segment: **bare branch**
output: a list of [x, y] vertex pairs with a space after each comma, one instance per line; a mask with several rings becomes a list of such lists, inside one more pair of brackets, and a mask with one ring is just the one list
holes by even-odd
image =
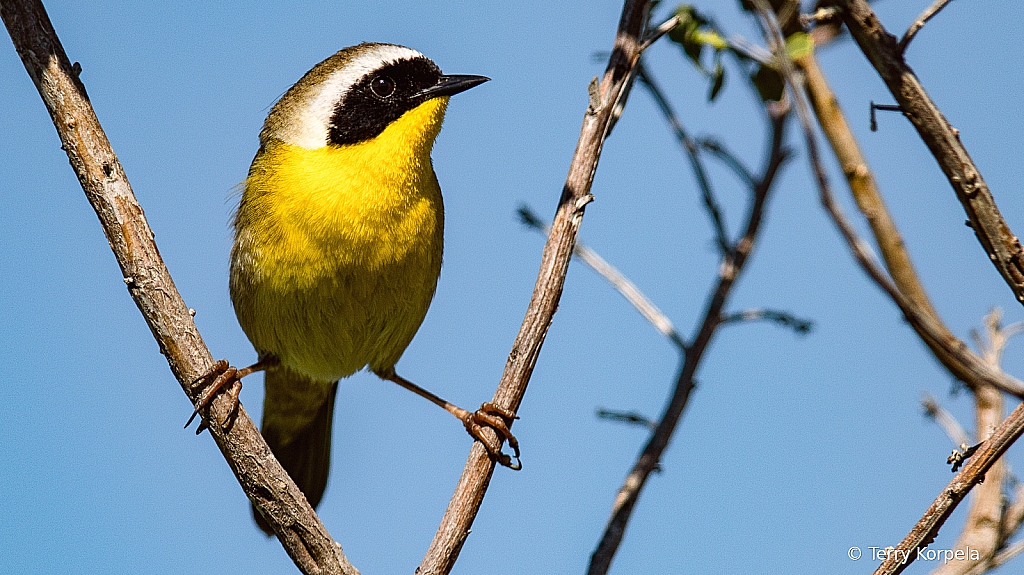
[[645, 51], [656, 41], [676, 27], [680, 22], [679, 16], [673, 16], [646, 34], [638, 49], [641, 54]]
[[762, 47], [755, 44], [743, 37], [738, 35], [729, 38], [730, 48], [737, 53], [762, 65], [769, 66], [773, 66], [772, 54]]
[[725, 253], [729, 248], [730, 242], [723, 212], [716, 198], [699, 153], [700, 149], [706, 149], [730, 168], [747, 185], [752, 189], [757, 189], [758, 183], [748, 168], [719, 142], [711, 138], [694, 139], [689, 136], [664, 93], [649, 71], [640, 63], [637, 75], [643, 85], [648, 89], [680, 144], [687, 154], [702, 194], [702, 198], [715, 232], [715, 239], [720, 252]]
[[935, 397], [925, 392], [922, 402], [926, 416], [934, 420], [944, 431], [956, 447], [969, 444], [970, 440], [966, 432], [956, 419], [946, 410], [939, 404]]
[[886, 31], [866, 0], [835, 0], [843, 10], [843, 18], [861, 49], [875, 68], [937, 161], [956, 193], [985, 252], [1020, 302], [1024, 304], [1024, 247], [1003, 218], [986, 183], [958, 136], [958, 131], [951, 126], [927, 94], [910, 67], [905, 63], [895, 38]]
[[1011, 502], [1008, 506], [1003, 516], [1001, 530], [1005, 533], [1014, 533], [1024, 522], [1024, 483], [1019, 482], [1011, 473], [1009, 477], [1013, 493], [1010, 497]]
[[[917, 549], [926, 547], [934, 538], [941, 526], [975, 483], [980, 482], [996, 461], [1024, 431], [1024, 404], [1021, 404], [995, 431], [970, 459], [968, 463], [933, 503], [918, 523], [898, 547], [902, 551], [913, 553]], [[900, 306], [908, 320], [921, 322], [923, 330], [930, 329], [928, 321], [888, 280], [870, 257], [867, 246], [857, 237], [826, 189], [822, 188], [823, 203], [837, 225], [864, 269]], [[905, 566], [892, 555], [875, 571], [876, 575], [891, 575], [901, 572]], [[982, 370], [980, 366], [973, 366], [979, 368], [978, 381], [995, 382], [1001, 372], [992, 369]], [[953, 348], [948, 351], [962, 354], [964, 350]]]
[[875, 575], [894, 575], [903, 571], [916, 557], [915, 550], [924, 548], [933, 540], [942, 525], [975, 484], [985, 478], [985, 474], [997, 460], [1024, 431], [1024, 404], [1020, 404], [999, 426], [988, 440], [984, 442], [963, 468], [944, 489], [897, 548], [909, 554], [910, 560], [906, 563], [896, 558], [896, 554], [890, 554], [875, 571]]
[[[562, 292], [566, 273], [586, 204], [592, 199], [590, 191], [603, 143], [613, 122], [613, 113], [625, 92], [639, 59], [649, 3], [645, 0], [626, 0], [620, 20], [613, 50], [601, 82], [593, 90], [584, 118], [579, 139], [543, 254], [535, 289], [521, 328], [515, 340], [492, 404], [515, 412], [521, 402]], [[475, 442], [440, 526], [418, 570], [420, 575], [449, 573], [469, 531], [485, 492], [495, 465], [480, 442]]]
[[[1009, 535], [1001, 529], [1005, 503], [1003, 489], [1006, 482], [1006, 464], [1001, 458], [988, 471], [983, 482], [975, 488], [963, 527], [953, 549], [977, 551], [978, 559], [973, 559], [971, 554], [967, 554], [965, 560], [945, 563], [932, 571], [933, 575], [957, 575], [968, 572], [974, 567], [987, 564], [1004, 545]], [[1003, 397], [999, 390], [991, 386], [983, 386], [972, 389], [975, 398], [976, 442], [987, 439], [1003, 418]], [[1006, 341], [1002, 331], [1000, 310], [993, 308], [983, 320], [986, 336], [985, 341], [979, 341], [979, 349], [986, 361], [996, 369], [1000, 369], [999, 360]]]
[[[39, 0], [4, 0], [0, 5], [0, 13], [17, 50], [51, 115], [64, 149], [86, 195], [95, 210], [123, 274], [126, 286], [151, 330], [180, 385], [194, 403], [197, 393], [190, 385], [214, 363], [159, 254], [153, 235], [121, 166], [96, 117], [76, 68], [70, 62]], [[233, 417], [230, 400], [222, 395], [213, 401], [206, 417], [213, 421], [232, 421], [226, 429], [215, 422], [208, 428], [247, 496], [264, 514], [291, 558], [303, 573], [357, 574], [303, 495], [276, 459], [241, 405]]]
[[[606, 139], [620, 118], [632, 89], [636, 75], [639, 69], [638, 63], [630, 68], [628, 77], [622, 86], [616, 98], [611, 117], [605, 132]], [[669, 32], [679, 24], [680, 20], [679, 16], [674, 16], [647, 33], [640, 42], [636, 50], [639, 57], [656, 41]], [[591, 105], [592, 109], [596, 104], [594, 100], [599, 97], [597, 93], [599, 87], [595, 76], [588, 89], [592, 100]], [[607, 56], [597, 56], [602, 58]]]
[[969, 350], [945, 325], [934, 308], [918, 276], [901, 235], [887, 208], [869, 167], [846, 120], [838, 101], [812, 52], [794, 60], [804, 71], [805, 89], [812, 108], [840, 164], [857, 206], [869, 224], [895, 287], [927, 320], [927, 326], [908, 318], [911, 325], [936, 357], [955, 377], [971, 385], [972, 373], [980, 369], [1010, 385], [1006, 390], [1016, 389], [1024, 392], [1024, 385], [1005, 374]]
[[981, 337], [975, 329], [970, 332], [975, 340], [979, 350], [986, 361], [995, 366], [1000, 365], [1002, 354], [1005, 349], [1009, 339], [1024, 330], [1024, 322], [1018, 322], [1006, 326], [1002, 326], [1002, 312], [1000, 308], [994, 308], [984, 317], [985, 338]]
[[820, 67], [814, 54], [810, 53], [795, 59], [795, 63], [803, 70], [805, 81], [804, 87], [813, 110], [838, 160], [857, 206], [869, 224], [893, 281], [904, 295], [915, 302], [926, 312], [938, 318], [924, 288], [919, 279], [902, 237], [890, 214], [865, 157], [862, 153], [837, 99]]
[[[978, 441], [970, 441], [958, 423], [929, 396], [924, 401], [926, 410], [946, 431], [958, 446], [983, 440], [1002, 418], [1002, 397], [995, 387], [978, 384], [972, 377], [973, 368], [991, 366], [992, 375], [1004, 377], [998, 366], [998, 351], [1003, 343], [998, 325], [998, 318], [987, 318], [992, 347], [979, 340], [978, 347], [983, 353], [984, 359], [971, 352], [956, 339], [938, 316], [919, 280], [903, 241], [891, 217], [838, 103], [812, 53], [796, 58], [796, 63], [804, 69], [805, 88], [819, 122], [840, 162], [857, 205], [870, 224], [896, 288], [926, 316], [931, 327], [942, 339], [935, 339], [927, 328], [914, 321], [909, 321], [936, 357], [953, 375], [966, 382], [975, 393], [977, 429], [981, 430]], [[985, 563], [1000, 546], [1001, 531], [997, 528], [1002, 508], [1003, 464], [998, 462], [988, 473], [988, 481], [978, 488], [970, 506], [967, 520], [956, 545], [958, 549], [979, 551], [979, 560], [950, 562], [939, 567], [934, 573], [948, 575], [964, 572], [972, 567]], [[949, 342], [956, 342], [961, 354], [948, 353]]]
[[898, 45], [901, 56], [905, 52], [908, 45], [917, 33], [925, 24], [929, 20], [933, 17], [953, 0], [936, 0], [933, 4], [928, 7], [911, 25], [905, 33]]
[[1002, 550], [993, 557], [989, 561], [980, 563], [973, 568], [968, 575], [979, 575], [997, 568], [1019, 555], [1024, 551], [1024, 541], [1020, 541], [1015, 544]]
[[[894, 301], [900, 308], [907, 320], [940, 361], [959, 379], [969, 386], [985, 384], [992, 385], [1008, 393], [1024, 398], [1024, 383], [1004, 373], [976, 355], [961, 341], [951, 334], [931, 307], [923, 288], [918, 281], [897, 229], [888, 214], [855, 143], [834, 145], [833, 149], [839, 154], [858, 203], [865, 212], [887, 259], [891, 260], [890, 269], [899, 282], [895, 285], [879, 267], [870, 247], [856, 234], [834, 199], [818, 150], [808, 116], [804, 129], [812, 168], [820, 192], [822, 204], [833, 219], [863, 269]], [[816, 98], [827, 98], [832, 94], [812, 61], [802, 60], [808, 80], [816, 83]], [[836, 117], [822, 116], [822, 123], [830, 137], [835, 137], [842, 131], [834, 129], [843, 118], [836, 107]], [[798, 111], [807, 109], [802, 99], [795, 96]], [[783, 69], [792, 68], [792, 63], [785, 59]]]
[[828, 6], [826, 7], [820, 7], [812, 14], [802, 14], [799, 16], [801, 25], [805, 27], [822, 22], [827, 22], [839, 17], [839, 9], [834, 6]]
[[753, 200], [748, 211], [746, 228], [741, 238], [731, 245], [723, 258], [717, 283], [708, 300], [698, 333], [686, 353], [670, 398], [647, 444], [620, 488], [612, 507], [612, 512], [598, 545], [591, 557], [587, 575], [606, 575], [622, 539], [633, 510], [650, 474], [659, 468], [659, 461], [679, 421], [695, 384], [694, 375], [715, 331], [719, 327], [722, 310], [736, 280], [739, 276], [756, 241], [769, 191], [780, 168], [787, 156], [782, 144], [783, 140], [786, 110], [778, 106], [775, 114], [770, 114], [771, 126], [771, 142], [763, 174], [753, 187]]
[[704, 203], [714, 228], [716, 240], [719, 250], [724, 254], [729, 248], [729, 239], [721, 208], [716, 199], [703, 164], [699, 156], [699, 148], [695, 141], [687, 134], [673, 108], [656, 82], [641, 62], [638, 67], [637, 76], [652, 95], [679, 143], [687, 154], [701, 190]]
[[599, 418], [641, 426], [653, 431], [657, 428], [657, 423], [645, 416], [637, 412], [625, 412], [605, 409], [601, 408], [596, 413]]
[[[1003, 544], [1019, 529], [1024, 519], [1024, 484], [1015, 481], [1011, 474], [1010, 482], [1014, 483], [1012, 493], [1007, 495], [1010, 500], [1002, 515], [999, 527]], [[972, 572], [980, 574], [1003, 564], [1024, 551], [1024, 540], [1011, 546], [1003, 548], [985, 564], [977, 565]]]
[[755, 177], [736, 155], [731, 152], [723, 143], [712, 137], [702, 137], [697, 140], [697, 145], [702, 149], [706, 150], [721, 161], [726, 166], [730, 168], [743, 183], [752, 189], [756, 187], [757, 181]]
[[1018, 380], [993, 367], [974, 354], [959, 339], [940, 338], [942, 328], [913, 302], [905, 297], [890, 281], [871, 254], [871, 249], [855, 232], [835, 201], [824, 176], [824, 170], [815, 158], [815, 171], [818, 177], [822, 203], [839, 229], [858, 262], [872, 280], [887, 293], [900, 308], [908, 322], [922, 335], [922, 339], [927, 343], [931, 341], [942, 348], [942, 352], [952, 357], [965, 368], [965, 378], [961, 380], [970, 387], [985, 385], [991, 385], [1018, 397], [1024, 397], [1024, 385]]
[[[581, 241], [577, 241], [574, 250], [574, 254], [581, 258], [583, 262], [600, 275], [646, 318], [657, 330], [668, 338], [681, 352], [685, 352], [686, 345], [666, 315], [630, 280], [593, 250], [587, 246]], [[548, 234], [548, 228], [532, 211], [528, 206], [522, 205], [517, 211], [522, 222], [526, 225], [544, 234]]]
[[[947, 486], [897, 548], [902, 553], [891, 553], [875, 571], [876, 575], [884, 574], [891, 575], [898, 573], [917, 558], [914, 550], [923, 549], [932, 541], [943, 523], [976, 483], [980, 482], [1008, 448], [1024, 431], [1024, 403], [1019, 407], [995, 429], [990, 438], [980, 445], [964, 467]], [[921, 313], [888, 280], [869, 255], [865, 245], [855, 234], [833, 200], [826, 174], [820, 160], [808, 110], [796, 82], [792, 64], [788, 58], [780, 57], [778, 61], [785, 80], [790, 89], [804, 133], [813, 170], [825, 205], [862, 266], [899, 304], [906, 315], [909, 308], [916, 316], [915, 321], [922, 321]], [[782, 53], [783, 39], [766, 0], [754, 0], [777, 54]], [[976, 393], [982, 384], [977, 381]]]
[[814, 321], [799, 318], [788, 312], [760, 308], [758, 309], [751, 309], [726, 315], [721, 319], [721, 324], [760, 321], [769, 321], [792, 329], [799, 334], [805, 334], [811, 331]]

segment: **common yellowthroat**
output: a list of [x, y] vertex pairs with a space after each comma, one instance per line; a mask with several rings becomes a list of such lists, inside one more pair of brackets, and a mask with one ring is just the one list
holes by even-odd
[[[456, 407], [396, 375], [394, 367], [423, 321], [434, 293], [442, 263], [443, 209], [441, 192], [429, 156], [451, 96], [489, 80], [484, 76], [444, 75], [434, 63], [416, 50], [391, 44], [364, 43], [344, 49], [313, 67], [272, 107], [260, 135], [260, 148], [252, 163], [234, 221], [235, 239], [231, 254], [230, 293], [238, 321], [258, 353], [258, 363], [238, 371], [221, 359], [206, 377], [218, 376], [197, 403], [197, 412], [226, 384], [237, 401], [238, 379], [255, 371], [265, 370], [266, 393], [261, 431], [274, 453], [314, 507], [320, 502], [328, 478], [333, 411], [338, 380], [365, 368], [423, 396], [457, 416], [503, 465], [518, 466], [518, 446], [508, 429], [513, 414], [486, 403], [474, 414]], [[516, 451], [516, 465], [479, 431], [484, 424], [493, 427]], [[254, 511], [256, 522], [270, 534], [262, 515]]]

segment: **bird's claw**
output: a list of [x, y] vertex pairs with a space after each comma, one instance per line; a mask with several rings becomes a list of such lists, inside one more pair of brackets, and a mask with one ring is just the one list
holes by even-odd
[[[482, 443], [490, 456], [494, 458], [499, 464], [514, 470], [518, 470], [522, 468], [518, 441], [508, 428], [511, 422], [518, 418], [515, 414], [506, 409], [490, 403], [484, 403], [476, 412], [467, 414], [463, 419], [466, 430], [473, 437]], [[494, 430], [498, 436], [498, 442], [493, 442], [482, 432], [485, 426]], [[506, 441], [514, 451], [514, 456], [510, 456], [501, 451], [501, 441]]]
[[[187, 428], [203, 408], [208, 406], [215, 396], [230, 383], [228, 390], [231, 406], [228, 416], [222, 421], [218, 421], [222, 428], [226, 428], [237, 411], [239, 403], [239, 396], [241, 389], [239, 370], [229, 364], [226, 358], [215, 362], [207, 372], [192, 382], [192, 388], [198, 383], [217, 376], [202, 392], [196, 400], [194, 411], [186, 423], [184, 428]], [[205, 417], [197, 428], [197, 435], [210, 426], [208, 421]]]

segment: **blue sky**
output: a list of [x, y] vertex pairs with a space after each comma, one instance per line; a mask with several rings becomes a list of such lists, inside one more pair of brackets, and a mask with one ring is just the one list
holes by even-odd
[[[431, 312], [398, 366], [399, 373], [466, 408], [490, 399], [533, 288], [543, 239], [521, 227], [513, 212], [523, 202], [550, 220], [577, 139], [589, 80], [604, 69], [592, 54], [610, 49], [622, 4], [605, 0], [591, 3], [419, 2], [303, 3], [255, 8], [251, 3], [50, 3], [50, 17], [81, 77], [152, 226], [163, 256], [213, 355], [246, 365], [256, 356], [234, 319], [226, 285], [233, 189], [246, 175], [263, 119], [273, 102], [311, 66], [343, 47], [366, 40], [399, 43], [421, 50], [448, 73], [483, 74], [494, 80], [453, 99], [432, 157], [447, 202], [445, 265]], [[760, 245], [732, 297], [729, 311], [771, 306], [814, 320], [815, 330], [803, 337], [765, 323], [721, 329], [698, 374], [699, 384], [662, 466], [643, 494], [612, 572], [868, 572], [877, 562], [847, 558], [848, 548], [895, 545], [951, 477], [945, 458], [953, 446], [938, 428], [921, 417], [921, 393], [933, 393], [970, 429], [974, 423], [968, 396], [949, 397], [952, 381], [904, 323], [896, 309], [859, 271], [817, 202], [800, 140], [790, 137], [796, 154], [775, 188]], [[10, 44], [0, 51], [0, 172], [5, 173], [6, 207], [0, 215], [0, 354], [8, 413], [0, 420], [1, 570], [12, 573], [151, 572], [290, 573], [295, 569], [281, 548], [252, 525], [247, 501], [210, 438], [180, 429], [191, 410], [121, 281], [119, 270], [64, 155], [44, 107]], [[659, 414], [677, 365], [674, 349], [594, 273], [575, 263], [515, 427], [523, 448], [523, 471], [498, 470], [455, 573], [578, 573], [584, 571], [622, 479], [646, 438], [643, 431], [595, 419], [597, 407]], [[362, 573], [410, 572], [418, 565], [445, 508], [471, 443], [460, 425], [444, 412], [391, 384], [360, 373], [341, 384], [336, 411], [332, 476], [319, 514]], [[637, 90], [604, 150], [580, 237], [642, 288], [685, 334], [692, 332], [718, 262], [691, 172], [649, 96]], [[1024, 314], [964, 223], [963, 210], [909, 123], [896, 113], [880, 116], [878, 133], [868, 131], [868, 101], [891, 103], [891, 97], [851, 40], [824, 49], [820, 57], [858, 136], [936, 306], [954, 333], [965, 339], [992, 306], [1003, 307], [1007, 323], [1024, 319]], [[953, 3], [915, 38], [907, 58], [974, 158], [1013, 230], [1024, 231], [1019, 106], [1023, 73], [1016, 52], [1021, 7]], [[692, 134], [718, 136], [752, 167], [761, 162], [763, 127], [735, 70], [718, 102], [707, 105], [705, 82], [670, 44], [653, 46], [647, 59]], [[732, 231], [740, 226], [746, 193], [717, 165], [712, 172]], [[734, 2], [700, 4], [729, 32], [762, 43]], [[926, 3], [884, 1], [875, 6], [890, 31], [901, 34]], [[262, 383], [257, 375], [247, 380], [240, 399], [255, 418], [262, 409]], [[1003, 361], [1008, 373], [1024, 376], [1023, 341], [1012, 341]], [[962, 509], [946, 525], [933, 547], [948, 548], [962, 521]], [[833, 186], [849, 201], [831, 160]]]

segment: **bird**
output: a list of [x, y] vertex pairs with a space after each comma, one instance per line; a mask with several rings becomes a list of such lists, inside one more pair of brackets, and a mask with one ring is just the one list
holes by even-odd
[[[511, 411], [486, 403], [471, 413], [443, 400], [396, 374], [395, 366], [423, 321], [436, 289], [442, 263], [444, 216], [441, 190], [431, 162], [431, 150], [443, 122], [449, 97], [490, 80], [478, 75], [446, 75], [422, 53], [397, 44], [363, 43], [339, 50], [310, 70], [273, 105], [260, 132], [260, 147], [250, 167], [233, 221], [234, 243], [231, 250], [229, 290], [237, 320], [258, 354], [258, 362], [240, 370], [219, 359], [197, 382], [210, 382], [196, 400], [193, 418], [223, 389], [237, 406], [241, 378], [257, 371], [265, 371], [265, 396], [261, 432], [272, 451], [314, 508], [319, 504], [326, 487], [330, 466], [331, 430], [338, 381], [365, 368], [424, 397], [454, 414], [500, 464], [519, 469], [519, 445], [508, 428], [515, 416]], [[254, 520], [270, 536], [269, 522], [253, 507]], [[494, 428], [499, 439], [496, 445], [480, 432], [485, 425]], [[503, 439], [515, 450], [515, 462], [500, 450]], [[199, 431], [210, 425], [205, 416]]]

